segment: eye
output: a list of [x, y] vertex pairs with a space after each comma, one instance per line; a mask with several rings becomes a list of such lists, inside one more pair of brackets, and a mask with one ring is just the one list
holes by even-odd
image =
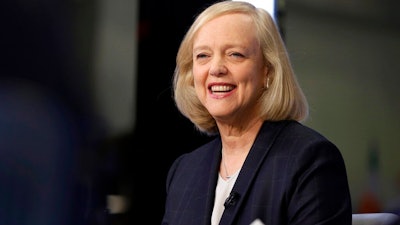
[[203, 53], [200, 53], [196, 55], [196, 58], [199, 59], [203, 59], [208, 57], [208, 55]]
[[229, 55], [237, 58], [243, 58], [244, 56], [244, 55], [238, 52], [234, 52]]

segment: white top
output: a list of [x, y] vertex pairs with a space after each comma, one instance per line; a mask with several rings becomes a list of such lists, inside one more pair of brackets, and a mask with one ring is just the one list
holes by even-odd
[[216, 188], [216, 192], [214, 204], [213, 213], [212, 211], [211, 225], [218, 225], [222, 216], [224, 209], [224, 203], [231, 191], [238, 176], [240, 170], [239, 170], [229, 178], [230, 179], [225, 180], [219, 175], [217, 184]]

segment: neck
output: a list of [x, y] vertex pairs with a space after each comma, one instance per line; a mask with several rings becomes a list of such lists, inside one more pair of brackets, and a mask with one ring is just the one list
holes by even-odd
[[222, 156], [220, 168], [220, 173], [223, 178], [224, 176], [224, 179], [228, 179], [232, 177], [236, 172], [240, 170], [246, 158], [249, 151], [247, 150], [245, 151], [241, 150], [243, 151], [230, 152], [228, 155], [227, 153], [223, 148], [222, 151]]

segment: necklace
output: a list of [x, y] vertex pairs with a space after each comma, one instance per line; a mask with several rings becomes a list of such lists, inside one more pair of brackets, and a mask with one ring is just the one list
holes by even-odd
[[231, 177], [228, 172], [227, 167], [225, 161], [225, 159], [222, 159], [222, 161], [225, 171], [225, 177], [226, 179], [230, 179]]
[[225, 177], [226, 179], [230, 179], [231, 177], [229, 174], [226, 164], [224, 154], [223, 155], [224, 151], [222, 149], [222, 162], [225, 172]]

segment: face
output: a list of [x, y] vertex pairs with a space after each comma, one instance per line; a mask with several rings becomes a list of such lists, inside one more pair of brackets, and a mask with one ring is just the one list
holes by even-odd
[[210, 113], [218, 122], [223, 121], [230, 123], [257, 116], [258, 104], [258, 100], [264, 87], [267, 77], [267, 69], [263, 62], [262, 52], [256, 37], [256, 31], [253, 22], [249, 16], [242, 14], [228, 14], [216, 18], [208, 22], [199, 30], [194, 39], [193, 50], [193, 68], [194, 84], [196, 92], [200, 100]]

